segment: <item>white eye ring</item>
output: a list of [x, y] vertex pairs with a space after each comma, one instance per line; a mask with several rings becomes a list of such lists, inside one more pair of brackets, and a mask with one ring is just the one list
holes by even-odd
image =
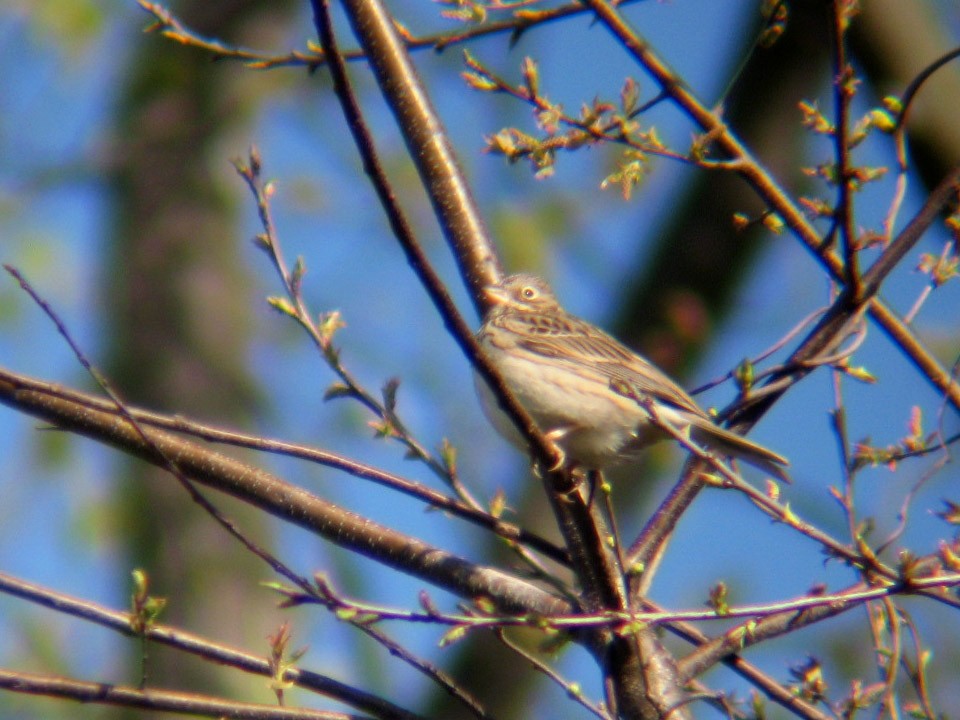
[[532, 300], [537, 298], [539, 294], [536, 288], [532, 286], [524, 286], [521, 290], [521, 296], [526, 300]]

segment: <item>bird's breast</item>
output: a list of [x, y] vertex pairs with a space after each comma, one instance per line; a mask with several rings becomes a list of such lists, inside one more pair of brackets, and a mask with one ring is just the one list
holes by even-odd
[[[544, 433], [553, 433], [555, 440], [570, 460], [588, 468], [601, 469], [624, 460], [649, 441], [642, 432], [647, 416], [634, 400], [615, 393], [610, 389], [607, 377], [590, 366], [534, 355], [491, 334], [485, 338], [481, 335], [481, 346], [512, 393]], [[501, 410], [494, 394], [478, 375], [477, 388], [486, 414], [500, 434], [518, 446], [524, 447], [525, 443], [508, 416]]]

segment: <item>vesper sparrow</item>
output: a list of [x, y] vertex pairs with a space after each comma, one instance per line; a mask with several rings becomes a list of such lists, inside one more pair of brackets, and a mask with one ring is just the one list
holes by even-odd
[[[787, 459], [743, 437], [716, 425], [688, 394], [657, 367], [593, 325], [564, 311], [545, 282], [530, 274], [514, 274], [485, 291], [493, 303], [477, 336], [482, 350], [498, 370], [507, 386], [541, 429], [557, 443], [567, 460], [586, 469], [601, 470], [635, 457], [647, 445], [670, 436], [651, 419], [648, 403], [661, 423], [668, 423], [698, 444], [726, 456], [733, 456], [784, 479]], [[522, 446], [520, 435], [478, 375], [478, 390], [488, 417], [503, 437]]]

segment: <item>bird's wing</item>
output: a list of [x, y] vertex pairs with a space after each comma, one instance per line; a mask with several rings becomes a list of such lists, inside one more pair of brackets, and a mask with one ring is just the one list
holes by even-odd
[[502, 326], [516, 335], [518, 344], [531, 352], [562, 362], [582, 365], [585, 371], [595, 373], [619, 394], [637, 399], [648, 397], [703, 418], [709, 418], [692, 398], [660, 369], [596, 327], [574, 316], [533, 313], [524, 313], [502, 317]]

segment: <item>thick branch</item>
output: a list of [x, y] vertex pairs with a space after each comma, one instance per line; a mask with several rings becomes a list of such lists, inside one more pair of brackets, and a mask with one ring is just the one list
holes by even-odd
[[499, 280], [502, 273], [499, 260], [446, 132], [414, 67], [403, 41], [398, 35], [394, 20], [380, 2], [368, 0], [344, 0], [343, 5], [364, 50], [382, 92], [398, 121], [404, 138], [447, 239], [451, 244], [462, 275], [467, 281], [479, 313], [483, 314], [482, 288]]
[[[213, 442], [291, 457], [337, 469], [361, 479], [369, 481], [407, 495], [444, 512], [490, 530], [499, 536], [534, 550], [562, 565], [569, 565], [570, 561], [564, 549], [546, 539], [515, 524], [474, 508], [426, 485], [347, 457], [310, 446], [233, 431], [193, 421], [181, 416], [148, 411], [128, 406], [126, 410], [138, 423]], [[115, 415], [120, 414], [112, 401], [16, 375], [26, 386], [55, 392], [60, 397], [92, 409]]]
[[259, 469], [146, 425], [141, 428], [150, 442], [146, 444], [128, 423], [116, 415], [99, 411], [59, 395], [55, 388], [0, 369], [0, 401], [18, 410], [44, 419], [59, 427], [110, 445], [164, 469], [172, 460], [187, 478], [237, 497], [280, 518], [317, 533], [331, 542], [436, 585], [465, 598], [488, 597], [505, 611], [534, 611], [546, 614], [560, 614], [572, 611], [567, 603], [535, 586], [494, 568], [481, 566], [357, 515]]
[[[495, 257], [487, 239], [476, 234], [484, 228], [464, 223], [477, 212], [467, 193], [448, 141], [390, 19], [378, 2], [347, 2], [351, 19], [378, 77], [382, 90], [391, 104], [461, 266], [475, 269]], [[480, 371], [502, 395], [508, 411], [532, 439], [543, 468], [551, 466], [549, 450], [522, 408], [510, 397], [497, 374], [490, 369], [448, 299], [439, 296], [433, 272], [418, 247], [390, 191], [376, 157], [371, 138], [351, 90], [332, 30], [325, 1], [314, 0], [315, 18], [321, 42], [328, 57], [337, 93], [368, 173], [391, 220], [392, 227], [452, 331]], [[568, 474], [561, 469], [547, 474], [547, 489], [583, 590], [585, 610], [594, 611], [605, 609], [627, 610], [628, 605], [622, 570], [606, 539], [609, 535], [598, 504], [587, 504], [578, 492], [570, 492]], [[618, 637], [608, 630], [600, 630], [589, 642], [606, 673], [614, 679], [619, 703], [627, 715], [657, 719], [680, 700], [673, 661], [651, 632], [642, 633], [639, 640]], [[482, 287], [497, 279], [496, 274], [467, 273], [476, 298], [482, 298]]]

